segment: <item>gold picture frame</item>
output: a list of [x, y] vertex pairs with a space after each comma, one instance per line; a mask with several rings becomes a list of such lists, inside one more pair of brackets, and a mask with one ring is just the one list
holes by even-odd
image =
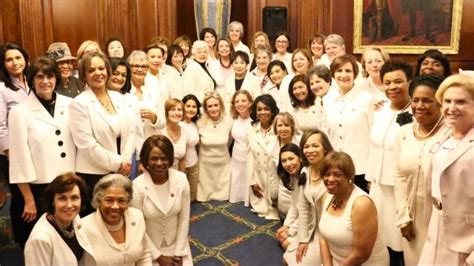
[[459, 46], [463, 0], [398, 0], [394, 1], [388, 0], [355, 0], [354, 11], [354, 53], [362, 53], [367, 47], [374, 46], [382, 48], [389, 53], [396, 54], [421, 54], [428, 49], [437, 49], [446, 54], [457, 54], [459, 51]]

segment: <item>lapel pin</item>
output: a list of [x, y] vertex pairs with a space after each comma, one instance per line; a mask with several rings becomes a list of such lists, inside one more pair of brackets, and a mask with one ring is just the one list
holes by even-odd
[[174, 197], [174, 193], [170, 193], [172, 194], [169, 196]]
[[131, 225], [134, 226], [135, 226], [136, 223], [135, 222], [131, 222]]

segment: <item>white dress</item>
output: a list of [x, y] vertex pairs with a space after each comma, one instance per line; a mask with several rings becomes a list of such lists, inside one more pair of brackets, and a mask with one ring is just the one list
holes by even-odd
[[387, 102], [382, 108], [374, 113], [372, 126], [369, 137], [370, 145], [368, 159], [369, 163], [367, 167], [365, 179], [371, 183], [370, 191], [369, 195], [373, 200], [376, 206], [379, 222], [379, 231], [386, 246], [390, 247], [393, 251], [402, 251], [402, 236], [396, 222], [396, 208], [395, 203], [393, 174], [396, 169], [396, 159], [395, 144], [400, 127], [396, 121], [398, 114], [407, 111], [394, 111]]
[[230, 188], [230, 156], [228, 147], [233, 120], [229, 117], [224, 117], [221, 121], [216, 124], [204, 117], [197, 122], [200, 137], [199, 160], [199, 177], [197, 195], [197, 200], [203, 202], [213, 200], [228, 200]]
[[243, 119], [239, 116], [238, 118], [234, 120], [231, 132], [231, 135], [234, 140], [234, 144], [232, 153], [231, 164], [231, 175], [230, 192], [229, 201], [233, 203], [236, 202], [243, 201], [248, 204], [249, 191], [249, 187], [248, 182], [246, 177], [247, 161], [247, 156], [249, 148], [247, 137], [247, 133], [252, 127], [250, 118]]
[[[333, 265], [339, 265], [343, 260], [349, 256], [353, 248], [353, 232], [351, 214], [354, 201], [361, 196], [368, 196], [366, 193], [356, 186], [354, 188], [346, 204], [343, 215], [338, 217], [330, 215], [327, 211], [328, 208], [333, 196], [329, 195], [324, 202], [322, 214], [319, 224], [320, 235], [327, 241], [333, 261]], [[389, 259], [388, 252], [378, 232], [371, 255], [362, 265], [389, 265]]]

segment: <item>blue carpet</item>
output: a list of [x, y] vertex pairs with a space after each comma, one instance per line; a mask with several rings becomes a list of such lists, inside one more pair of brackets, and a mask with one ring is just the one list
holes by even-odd
[[281, 265], [283, 252], [279, 245], [278, 241], [274, 238], [275, 230], [281, 226], [280, 221], [272, 221], [261, 218], [251, 212], [249, 208], [244, 207], [242, 203], [234, 203], [213, 201], [206, 203], [194, 203], [191, 207], [191, 217], [190, 230], [191, 246], [194, 264], [198, 266], [205, 265]]

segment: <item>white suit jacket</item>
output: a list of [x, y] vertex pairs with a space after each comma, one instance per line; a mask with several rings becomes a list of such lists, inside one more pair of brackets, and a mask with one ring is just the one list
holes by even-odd
[[73, 99], [57, 94], [54, 113], [54, 119], [48, 112], [40, 102], [34, 93], [30, 93], [27, 99], [13, 108], [10, 113], [9, 117], [10, 169], [10, 183], [26, 183], [41, 184], [50, 183], [54, 178], [60, 174], [71, 171], [75, 172], [76, 149], [70, 132], [68, 127], [69, 115], [69, 105]]
[[168, 246], [175, 245], [174, 256], [183, 256], [190, 255], [190, 251], [189, 244], [187, 240], [189, 228], [190, 210], [190, 188], [185, 174], [170, 167], [168, 171], [169, 181], [169, 193], [166, 204], [161, 203], [157, 194], [150, 174], [146, 172], [136, 178], [133, 182], [133, 198], [130, 205], [143, 211], [147, 229], [147, 233], [153, 243], [154, 247], [150, 245], [154, 260], [161, 255], [160, 248], [165, 240]]
[[82, 258], [78, 263], [77, 259], [72, 251], [64, 241], [61, 236], [46, 218], [47, 213], [44, 213], [36, 223], [26, 243], [24, 252], [26, 265], [42, 265], [46, 266], [55, 265], [84, 265], [84, 259], [86, 252], [91, 259], [92, 259], [94, 255], [91, 244], [82, 225], [78, 215], [73, 222], [76, 237], [80, 245], [84, 250], [84, 254]]
[[71, 118], [69, 122], [69, 126], [77, 149], [76, 168], [77, 172], [92, 174], [107, 174], [111, 172], [116, 172], [124, 161], [130, 162], [134, 147], [134, 124], [132, 116], [129, 111], [131, 107], [127, 106], [127, 102], [124, 96], [117, 92], [113, 91], [108, 91], [111, 100], [116, 110], [121, 126], [121, 130], [120, 155], [118, 152], [117, 139], [110, 123], [109, 115], [105, 110], [97, 99], [92, 89], [86, 86], [86, 89], [74, 99], [70, 106], [70, 112]]
[[[252, 95], [253, 99], [254, 99], [262, 94], [262, 91], [260, 87], [260, 83], [259, 78], [249, 72], [246, 73], [244, 80], [240, 89], [242, 90], [246, 90]], [[233, 74], [226, 80], [225, 85], [225, 96], [223, 96], [225, 104], [229, 107], [231, 103], [231, 100], [233, 95], [236, 91], [235, 82], [235, 74]], [[231, 108], [227, 109], [228, 110]]]
[[189, 59], [187, 62], [187, 66], [185, 70], [182, 75], [184, 84], [184, 95], [191, 94], [195, 95], [202, 104], [205, 92], [214, 91], [214, 84], [213, 80], [209, 74], [193, 59]]
[[94, 254], [94, 257], [84, 253], [83, 259], [86, 265], [147, 265], [152, 265], [151, 256], [148, 244], [148, 238], [146, 234], [146, 228], [142, 212], [134, 208], [129, 207], [124, 213], [126, 230], [125, 245], [124, 250], [115, 241], [107, 230], [99, 210], [89, 215], [82, 219], [84, 228], [92, 246]]

